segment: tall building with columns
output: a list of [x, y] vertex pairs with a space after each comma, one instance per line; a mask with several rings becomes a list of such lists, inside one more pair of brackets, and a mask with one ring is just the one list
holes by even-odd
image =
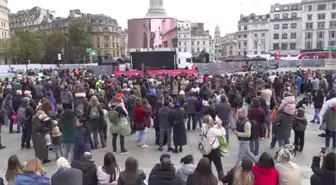
[[10, 11], [8, 7], [8, 1], [6, 0], [0, 0], [0, 60], [0, 64], [3, 64], [7, 62], [4, 57], [1, 57], [2, 55], [1, 54], [7, 46], [6, 38], [7, 39], [8, 39], [10, 35], [9, 32], [9, 21], [8, 16]]
[[150, 9], [149, 7], [148, 11], [146, 15], [146, 18], [163, 18], [168, 17], [165, 10], [164, 11], [163, 4], [163, 0], [150, 0]]

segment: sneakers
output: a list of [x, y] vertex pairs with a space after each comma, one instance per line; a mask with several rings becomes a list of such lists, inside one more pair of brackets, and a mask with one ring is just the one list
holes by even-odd
[[315, 123], [315, 120], [311, 120], [310, 123]]
[[6, 147], [2, 145], [0, 145], [0, 150], [7, 148]]
[[124, 148], [121, 152], [122, 155], [125, 154], [129, 153], [129, 151], [125, 149]]

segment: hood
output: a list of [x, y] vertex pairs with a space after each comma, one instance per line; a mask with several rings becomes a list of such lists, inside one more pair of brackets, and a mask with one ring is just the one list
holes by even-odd
[[295, 118], [295, 119], [300, 120], [306, 120], [306, 117], [305, 116], [301, 117], [300, 117], [296, 115]]
[[49, 182], [49, 179], [47, 177], [43, 177], [40, 175], [33, 173], [22, 173], [18, 175], [17, 176], [16, 178], [17, 184], [24, 185], [26, 185], [39, 184], [44, 181]]
[[80, 160], [82, 161], [73, 161], [71, 164], [72, 167], [80, 170], [84, 173], [85, 173], [92, 170], [96, 168], [96, 167], [93, 161], [86, 161]]
[[66, 185], [67, 183], [65, 182], [69, 182], [68, 181], [70, 182], [73, 181], [74, 177], [74, 175], [77, 175], [74, 173], [75, 172], [73, 171], [77, 169], [59, 169], [53, 176], [55, 176], [57, 178], [62, 179], [62, 183], [63, 181]]
[[194, 164], [185, 164], [187, 165], [183, 165], [180, 169], [180, 172], [185, 176], [189, 176], [191, 174], [195, 171], [196, 167]]
[[275, 177], [277, 174], [277, 170], [274, 168], [264, 168], [260, 167], [257, 165], [255, 165], [252, 170], [254, 174], [265, 174], [267, 176], [271, 176]]
[[155, 174], [152, 175], [157, 175], [157, 178], [160, 179], [160, 183], [161, 181], [163, 185], [170, 185], [175, 183], [173, 183], [175, 180], [175, 173], [173, 169], [172, 168], [170, 169], [161, 169]]
[[296, 103], [295, 98], [294, 96], [286, 96], [288, 97], [284, 97], [284, 100], [288, 103], [293, 104], [291, 103]]

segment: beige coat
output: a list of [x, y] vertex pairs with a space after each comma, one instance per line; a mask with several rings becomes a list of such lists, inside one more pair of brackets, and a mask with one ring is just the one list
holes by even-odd
[[275, 167], [278, 171], [279, 175], [279, 185], [301, 185], [301, 176], [300, 167], [296, 164], [292, 162], [287, 162], [289, 163], [277, 163], [275, 166]]

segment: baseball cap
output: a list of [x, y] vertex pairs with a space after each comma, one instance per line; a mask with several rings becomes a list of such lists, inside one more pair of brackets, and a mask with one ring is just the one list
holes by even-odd
[[171, 157], [171, 155], [167, 154], [162, 154], [160, 157], [160, 161], [161, 163], [163, 159], [166, 158], [170, 159]]

